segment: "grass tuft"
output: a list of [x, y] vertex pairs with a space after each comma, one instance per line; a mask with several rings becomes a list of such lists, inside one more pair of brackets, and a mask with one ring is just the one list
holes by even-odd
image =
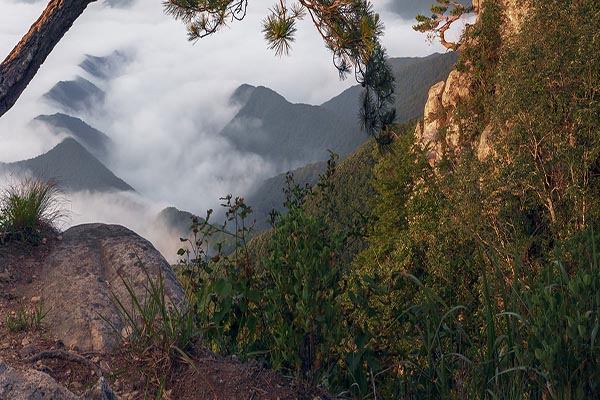
[[0, 233], [4, 240], [22, 240], [37, 243], [40, 239], [40, 231], [44, 228], [55, 229], [57, 224], [65, 215], [61, 198], [61, 193], [56, 183], [52, 181], [44, 181], [31, 178], [27, 178], [16, 184], [7, 186], [0, 194]]
[[44, 311], [43, 300], [40, 301], [38, 306], [32, 309], [28, 309], [21, 303], [20, 307], [15, 313], [8, 316], [7, 321], [7, 326], [12, 332], [33, 331], [40, 331], [42, 324], [42, 322], [46, 315], [46, 311]]
[[171, 374], [180, 363], [194, 365], [188, 353], [196, 342], [199, 335], [192, 311], [186, 304], [173, 304], [165, 292], [164, 278], [160, 272], [156, 278], [151, 277], [144, 267], [147, 280], [145, 287], [145, 296], [141, 297], [137, 295], [131, 282], [124, 277], [120, 277], [128, 293], [131, 306], [113, 294], [113, 300], [117, 308], [118, 319], [121, 330], [106, 317], [101, 316], [112, 328], [122, 343], [125, 355], [145, 378], [148, 392], [156, 393], [156, 398], [161, 398], [165, 384], [170, 378]]

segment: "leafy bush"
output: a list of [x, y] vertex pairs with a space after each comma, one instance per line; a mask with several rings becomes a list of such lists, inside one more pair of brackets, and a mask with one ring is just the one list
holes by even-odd
[[[312, 193], [310, 189], [294, 185], [293, 178], [289, 175], [285, 206], [288, 210], [287, 214], [279, 217], [275, 224], [270, 244], [270, 255], [264, 262], [264, 267], [271, 283], [265, 294], [266, 298], [265, 316], [267, 323], [267, 333], [272, 341], [271, 359], [274, 367], [294, 371], [299, 378], [315, 381], [329, 373], [336, 363], [337, 357], [334, 350], [342, 337], [343, 322], [338, 301], [341, 293], [342, 268], [340, 264], [342, 237], [340, 233], [330, 232], [324, 219], [308, 214], [303, 207], [305, 198]], [[332, 174], [336, 164], [330, 163], [328, 171]]]
[[[263, 328], [264, 322], [261, 316], [260, 291], [261, 280], [257, 272], [250, 263], [247, 246], [247, 241], [254, 223], [247, 223], [248, 218], [252, 213], [252, 209], [245, 204], [243, 199], [229, 195], [221, 199], [226, 210], [226, 221], [220, 226], [210, 223], [211, 209], [204, 220], [194, 216], [191, 222], [192, 237], [181, 240], [188, 245], [177, 252], [182, 257], [177, 268], [186, 286], [190, 303], [194, 311], [195, 317], [203, 336], [204, 344], [215, 352], [231, 354], [240, 353], [245, 354], [255, 352], [262, 348], [260, 332]], [[223, 255], [221, 243], [216, 243], [217, 253], [208, 255], [204, 245], [218, 235], [231, 237], [227, 240], [234, 243], [234, 251], [228, 255]], [[227, 225], [233, 225], [234, 233], [227, 230]]]
[[600, 328], [600, 269], [596, 262], [591, 270], [580, 269], [573, 277], [569, 277], [560, 263], [556, 264], [546, 272], [547, 282], [540, 282], [536, 291], [530, 291], [527, 295], [530, 308], [530, 315], [527, 321], [531, 332], [526, 350], [531, 361], [531, 367], [538, 370], [537, 378], [541, 387], [545, 387], [550, 398], [557, 399], [571, 399], [598, 398], [600, 394], [600, 344], [598, 336]]
[[334, 232], [326, 217], [311, 215], [303, 208], [309, 196], [314, 200], [313, 206], [319, 208], [319, 203], [328, 197], [333, 185], [330, 181], [334, 174], [336, 157], [332, 158], [317, 190], [296, 185], [291, 174], [287, 178], [285, 213], [272, 212], [273, 229], [265, 245], [269, 255], [260, 262], [251, 262], [246, 243], [252, 225], [245, 222], [252, 210], [239, 198], [225, 197], [227, 223], [235, 226], [234, 238], [237, 246], [230, 256], [219, 254], [208, 256], [201, 245], [217, 231], [223, 231], [225, 227], [216, 228], [208, 223], [211, 212], [202, 223], [197, 217], [192, 222], [192, 238], [184, 240], [189, 248], [179, 250], [179, 256], [185, 256], [178, 267], [185, 283], [190, 287], [189, 297], [204, 338], [204, 343], [214, 351], [247, 355], [260, 355], [269, 365], [295, 373], [300, 378], [313, 382], [326, 378], [337, 363], [337, 357], [333, 356], [341, 338], [341, 324], [338, 300], [340, 293], [342, 235]]
[[56, 183], [29, 178], [17, 184], [6, 187], [0, 196], [0, 228], [6, 239], [24, 240], [36, 243], [40, 240], [40, 228], [54, 228], [56, 223], [64, 216], [64, 211], [61, 206], [60, 192]]

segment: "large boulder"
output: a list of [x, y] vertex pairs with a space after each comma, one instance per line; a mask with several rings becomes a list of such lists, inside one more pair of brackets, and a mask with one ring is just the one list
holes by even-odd
[[119, 344], [117, 332], [128, 331], [127, 327], [119, 317], [119, 301], [128, 311], [132, 310], [132, 298], [127, 287], [131, 288], [140, 302], [147, 298], [149, 280], [156, 282], [161, 278], [168, 303], [180, 307], [184, 299], [184, 292], [168, 263], [152, 244], [130, 230], [119, 225], [87, 224], [73, 227], [64, 232], [62, 239], [46, 260], [38, 280], [41, 293], [28, 293], [32, 296], [41, 296], [46, 315], [43, 323], [50, 336], [63, 342], [67, 348], [83, 352], [114, 352]]

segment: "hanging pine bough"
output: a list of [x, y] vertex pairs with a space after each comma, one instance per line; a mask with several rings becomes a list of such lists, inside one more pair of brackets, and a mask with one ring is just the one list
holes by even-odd
[[[389, 128], [395, 120], [393, 74], [385, 62], [385, 53], [378, 39], [383, 34], [383, 25], [369, 0], [294, 0], [290, 6], [285, 0], [280, 0], [270, 9], [270, 13], [263, 21], [263, 32], [270, 48], [278, 55], [285, 55], [289, 53], [297, 31], [296, 22], [304, 18], [308, 15], [325, 43], [326, 47], [331, 51], [334, 65], [339, 72], [340, 78], [344, 79], [354, 70], [356, 80], [366, 89], [362, 98], [361, 117], [363, 128], [381, 144], [389, 143], [393, 136]], [[189, 40], [197, 40], [217, 32], [229, 22], [243, 19], [247, 12], [248, 0], [167, 0], [164, 4], [167, 13], [187, 24]]]
[[[333, 54], [334, 64], [343, 77], [354, 67], [365, 64], [378, 44], [379, 37], [383, 32], [383, 26], [378, 15], [373, 10], [370, 0], [294, 0], [290, 7], [285, 0], [280, 1], [270, 9], [270, 13], [263, 21], [263, 32], [272, 49], [279, 55], [288, 54], [291, 44], [295, 39], [297, 21], [309, 16], [326, 45]], [[242, 20], [247, 12], [248, 0], [166, 0], [164, 4], [166, 13], [183, 22], [187, 25], [189, 40], [197, 40], [217, 32], [229, 22]]]
[[393, 126], [396, 116], [394, 89], [394, 77], [391, 69], [389, 65], [386, 61], [387, 57], [384, 49], [379, 45], [373, 52], [363, 71], [357, 75], [357, 80], [365, 89], [362, 94], [361, 99], [361, 107], [360, 116], [363, 129], [381, 145], [386, 145], [391, 143], [395, 136]]
[[165, 12], [173, 17], [182, 21], [187, 25], [189, 40], [196, 40], [207, 36], [219, 31], [222, 27], [226, 26], [228, 20], [235, 20], [240, 21], [246, 16], [247, 10], [248, 0], [168, 0], [164, 2]]

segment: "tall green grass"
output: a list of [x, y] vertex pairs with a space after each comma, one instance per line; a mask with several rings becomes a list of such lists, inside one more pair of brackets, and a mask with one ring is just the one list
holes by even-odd
[[55, 182], [28, 178], [17, 183], [9, 185], [0, 192], [0, 230], [4, 239], [35, 241], [39, 240], [39, 231], [44, 228], [55, 228], [60, 219], [65, 216], [60, 190]]
[[510, 275], [518, 279], [508, 279], [499, 267], [481, 270], [481, 304], [477, 309], [472, 309], [446, 301], [414, 276], [406, 275], [419, 289], [414, 303], [407, 305], [398, 316], [398, 321], [408, 321], [413, 333], [396, 340], [404, 340], [408, 357], [398, 362], [404, 372], [397, 378], [379, 382], [379, 390], [395, 393], [395, 398], [408, 399], [585, 399], [600, 398], [600, 271], [593, 233], [585, 238], [589, 247], [586, 256], [572, 273], [568, 273], [562, 262], [557, 260], [537, 274], [524, 274], [522, 264], [516, 259]]
[[113, 292], [113, 301], [117, 310], [118, 325], [105, 316], [101, 316], [111, 327], [121, 343], [124, 357], [146, 380], [146, 392], [144, 398], [154, 397], [158, 399], [163, 397], [165, 387], [175, 369], [182, 362], [195, 367], [190, 355], [199, 338], [200, 332], [197, 328], [192, 310], [185, 301], [180, 304], [174, 303], [167, 295], [163, 276], [161, 272], [155, 277], [151, 277], [143, 264], [141, 264], [147, 279], [144, 288], [145, 295], [139, 297], [134, 288], [134, 284], [125, 277], [121, 276], [122, 282], [126, 289], [128, 295], [126, 299], [118, 298]]

